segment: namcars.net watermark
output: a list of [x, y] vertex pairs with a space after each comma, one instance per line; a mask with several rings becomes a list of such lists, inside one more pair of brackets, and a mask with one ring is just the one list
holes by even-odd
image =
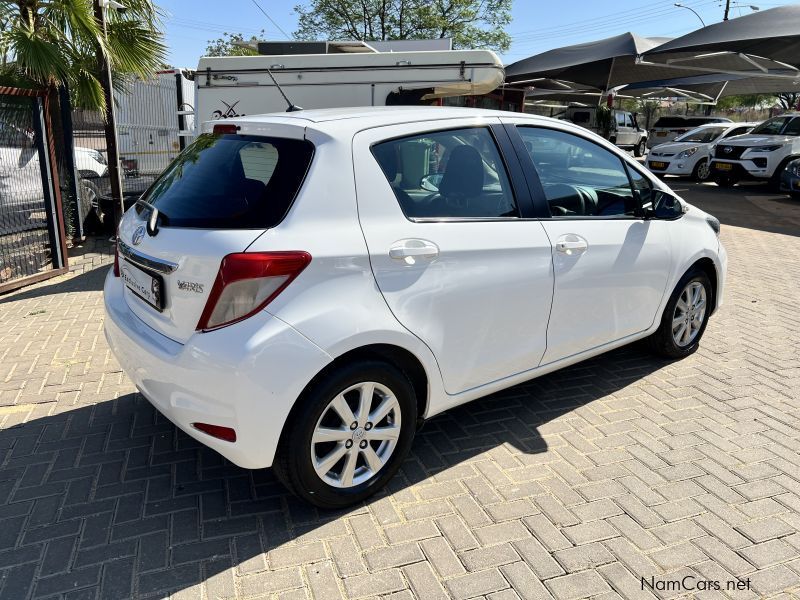
[[640, 577], [642, 590], [680, 592], [703, 591], [737, 591], [750, 590], [750, 579], [748, 578], [743, 580], [735, 579], [725, 581], [713, 580], [699, 578], [693, 575], [687, 575], [683, 577], [672, 579], [657, 579], [652, 576], [648, 578]]

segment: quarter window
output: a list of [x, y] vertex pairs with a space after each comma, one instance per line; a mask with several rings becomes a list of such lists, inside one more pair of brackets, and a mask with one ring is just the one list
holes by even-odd
[[387, 179], [406, 218], [509, 218], [520, 217], [505, 168], [495, 142], [488, 128], [466, 128], [454, 130], [430, 132], [380, 143], [373, 146], [372, 151]]
[[640, 212], [625, 166], [619, 157], [598, 145], [583, 138], [561, 131], [525, 126], [519, 126], [518, 130], [530, 155], [540, 180], [553, 217], [636, 217]]

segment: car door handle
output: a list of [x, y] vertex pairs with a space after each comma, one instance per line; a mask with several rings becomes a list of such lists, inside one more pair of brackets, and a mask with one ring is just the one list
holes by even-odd
[[556, 242], [556, 251], [569, 255], [582, 254], [588, 250], [588, 242], [582, 237], [575, 234], [567, 234], [560, 237]]
[[390, 247], [389, 252], [390, 258], [400, 260], [420, 258], [426, 258], [431, 259], [437, 257], [439, 253], [439, 249], [436, 244], [427, 240], [417, 239], [405, 239], [397, 242]]

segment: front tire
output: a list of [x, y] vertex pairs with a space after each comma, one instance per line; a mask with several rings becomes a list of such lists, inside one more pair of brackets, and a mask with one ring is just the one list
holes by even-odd
[[397, 471], [412, 445], [417, 421], [417, 405], [413, 387], [407, 376], [395, 366], [381, 361], [369, 360], [347, 364], [325, 375], [302, 395], [298, 409], [284, 431], [273, 466], [276, 476], [295, 495], [320, 508], [337, 509], [361, 502], [382, 488]]
[[720, 187], [727, 188], [731, 188], [738, 183], [738, 179], [731, 176], [722, 175], [718, 175], [714, 177], [714, 182]]
[[639, 143], [635, 146], [634, 151], [634, 156], [638, 158], [644, 156], [646, 149], [646, 140], [639, 140]]
[[650, 350], [656, 354], [666, 358], [677, 359], [688, 356], [697, 350], [706, 327], [711, 310], [713, 297], [713, 289], [708, 275], [703, 270], [693, 269], [686, 273], [674, 290], [665, 308], [659, 328], [647, 340]]
[[696, 165], [693, 171], [692, 175], [693, 179], [699, 182], [704, 182], [708, 181], [711, 175], [710, 167], [708, 159], [701, 159]]

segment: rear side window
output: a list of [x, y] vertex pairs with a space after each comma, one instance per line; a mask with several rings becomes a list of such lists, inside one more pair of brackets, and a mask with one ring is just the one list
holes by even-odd
[[782, 135], [792, 136], [796, 136], [800, 135], [800, 118], [794, 118], [785, 128]]
[[[313, 156], [313, 146], [307, 141], [253, 136], [204, 134], [180, 154], [144, 195], [142, 199], [158, 208], [164, 225], [172, 227], [223, 228], [227, 229], [268, 228], [277, 225], [284, 217], [300, 188]], [[147, 209], [137, 204], [137, 212]]]
[[494, 139], [487, 127], [430, 132], [384, 142], [374, 145], [372, 151], [390, 185], [406, 217], [429, 219], [459, 219], [520, 217], [504, 164]]

